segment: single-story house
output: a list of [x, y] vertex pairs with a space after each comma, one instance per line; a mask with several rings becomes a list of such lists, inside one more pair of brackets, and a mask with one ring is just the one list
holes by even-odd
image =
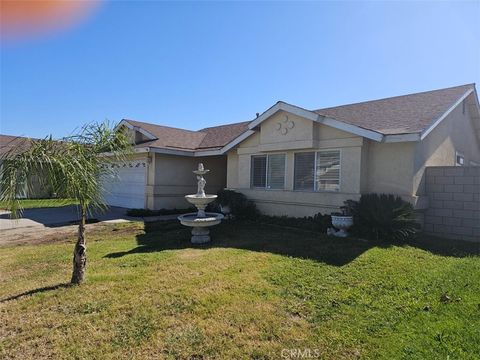
[[280, 101], [250, 121], [207, 128], [196, 131], [174, 128], [126, 119], [121, 121], [119, 128], [130, 132], [136, 153], [127, 164], [118, 164], [119, 178], [106, 186], [105, 197], [111, 205], [133, 208], [183, 208], [188, 206], [183, 195], [196, 192], [196, 181], [191, 171], [201, 162], [212, 171], [206, 176], [208, 193], [215, 193], [224, 187], [241, 192], [254, 201], [262, 212], [277, 215], [304, 216], [318, 212], [329, 213], [335, 211], [348, 199], [358, 199], [362, 193], [387, 193], [400, 195], [421, 210], [428, 206], [425, 194], [424, 171], [426, 166], [480, 165], [480, 108], [474, 83], [449, 88], [321, 109], [309, 110]]
[[[196, 180], [191, 171], [201, 162], [212, 171], [206, 176], [208, 193], [214, 193], [226, 187], [241, 192], [254, 201], [263, 213], [278, 215], [301, 216], [337, 211], [346, 199], [358, 199], [361, 194], [374, 192], [400, 195], [420, 210], [428, 207], [424, 175], [426, 166], [478, 166], [480, 162], [480, 108], [474, 83], [461, 86], [328, 108], [309, 110], [283, 102], [278, 102], [251, 121], [212, 127], [194, 131], [123, 119], [117, 129], [130, 133], [135, 152], [127, 162], [115, 164], [119, 177], [105, 184], [104, 196], [109, 205], [130, 208], [184, 208], [188, 206], [183, 195], [196, 192]], [[0, 154], [19, 144], [28, 146], [29, 139], [14, 136], [0, 135]], [[39, 191], [24, 196], [48, 196]]]

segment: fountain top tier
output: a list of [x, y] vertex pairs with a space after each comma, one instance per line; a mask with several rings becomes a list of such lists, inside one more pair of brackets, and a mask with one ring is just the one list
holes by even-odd
[[194, 173], [201, 176], [206, 174], [211, 170], [205, 169], [204, 168], [203, 162], [198, 164], [198, 168], [197, 170], [193, 170], [193, 174]]
[[204, 164], [200, 163], [199, 162], [198, 169], [192, 172], [196, 174], [197, 180], [197, 193], [194, 195], [187, 195], [187, 197], [206, 198], [210, 197], [215, 195], [211, 195], [207, 196], [204, 189], [206, 184], [206, 180], [204, 179], [203, 175], [209, 172], [209, 170], [208, 169], [204, 169]]

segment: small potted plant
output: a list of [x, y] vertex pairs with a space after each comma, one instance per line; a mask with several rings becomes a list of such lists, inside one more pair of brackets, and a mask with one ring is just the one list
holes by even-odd
[[347, 237], [348, 233], [347, 231], [353, 224], [353, 209], [356, 203], [350, 200], [346, 200], [344, 206], [340, 207], [341, 212], [333, 213], [331, 214], [332, 224], [338, 230], [330, 233], [338, 237]]
[[220, 211], [228, 218], [232, 217], [231, 216], [232, 210], [232, 204], [235, 204], [236, 197], [234, 191], [233, 191], [225, 189], [218, 193], [217, 202], [220, 208]]

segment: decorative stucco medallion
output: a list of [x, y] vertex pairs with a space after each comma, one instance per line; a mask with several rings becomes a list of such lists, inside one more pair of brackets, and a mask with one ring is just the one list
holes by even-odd
[[276, 130], [280, 132], [282, 135], [286, 135], [288, 132], [290, 130], [294, 128], [295, 124], [293, 121], [288, 118], [288, 115], [286, 115], [284, 119], [276, 124]]

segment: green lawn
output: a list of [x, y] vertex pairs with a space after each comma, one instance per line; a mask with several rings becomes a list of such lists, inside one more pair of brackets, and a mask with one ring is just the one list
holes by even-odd
[[153, 223], [143, 230], [141, 223], [110, 226], [98, 233], [89, 234], [88, 282], [78, 287], [62, 286], [70, 277], [73, 238], [66, 242], [43, 245], [0, 248], [0, 354], [6, 358], [125, 359], [280, 359], [294, 349], [310, 349], [310, 354], [326, 359], [478, 359], [480, 352], [480, 258], [474, 246], [464, 249], [429, 245], [381, 246], [359, 240], [330, 238], [302, 231], [248, 223], [222, 224], [212, 230], [213, 244], [206, 246], [192, 246], [189, 242], [189, 231], [174, 223]]
[[[24, 209], [39, 208], [47, 208], [58, 207], [77, 204], [78, 202], [72, 199], [24, 199], [20, 201], [21, 205]], [[0, 201], [0, 209], [5, 209], [6, 207], [5, 203]]]

